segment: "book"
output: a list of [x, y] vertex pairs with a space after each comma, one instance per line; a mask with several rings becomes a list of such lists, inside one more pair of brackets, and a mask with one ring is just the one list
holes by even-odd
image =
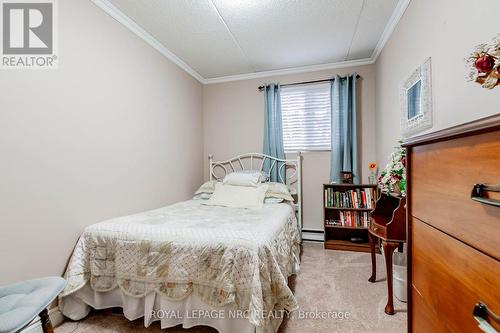
[[374, 209], [374, 188], [366, 188], [343, 191], [334, 191], [333, 188], [326, 188], [324, 195], [325, 207], [334, 208], [344, 208], [367, 209]]
[[340, 226], [344, 227], [361, 228], [367, 228], [369, 224], [369, 212], [343, 211], [339, 211], [339, 218], [335, 219], [325, 220], [325, 225]]

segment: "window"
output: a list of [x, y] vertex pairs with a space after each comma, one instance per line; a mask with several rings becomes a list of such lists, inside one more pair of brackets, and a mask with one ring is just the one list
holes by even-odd
[[304, 85], [289, 86], [281, 88], [281, 100], [284, 150], [288, 152], [314, 150], [331, 150], [331, 111], [330, 82], [325, 83]]

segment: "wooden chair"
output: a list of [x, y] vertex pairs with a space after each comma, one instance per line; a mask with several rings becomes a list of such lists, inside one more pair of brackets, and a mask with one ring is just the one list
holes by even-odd
[[406, 242], [406, 202], [404, 197], [382, 194], [376, 203], [376, 207], [371, 213], [369, 229], [369, 237], [372, 267], [372, 272], [371, 276], [368, 280], [375, 283], [376, 277], [376, 261], [375, 244], [378, 244], [378, 239], [381, 239], [384, 252], [387, 276], [388, 300], [385, 309], [385, 314], [394, 315], [393, 298], [393, 254], [394, 250]]

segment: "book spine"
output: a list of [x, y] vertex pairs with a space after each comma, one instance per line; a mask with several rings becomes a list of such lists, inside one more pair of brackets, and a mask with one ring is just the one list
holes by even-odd
[[371, 208], [373, 207], [372, 204], [371, 189], [365, 189], [365, 192], [367, 196], [368, 208], [372, 209]]

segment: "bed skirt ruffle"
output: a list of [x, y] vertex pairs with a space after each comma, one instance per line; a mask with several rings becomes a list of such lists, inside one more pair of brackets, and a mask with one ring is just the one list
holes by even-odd
[[[180, 300], [171, 300], [156, 292], [152, 292], [145, 296], [139, 298], [128, 295], [118, 288], [105, 292], [94, 291], [87, 282], [81, 289], [65, 298], [64, 302], [60, 304], [60, 309], [70, 320], [81, 320], [89, 314], [92, 308], [98, 310], [113, 308], [122, 308], [124, 316], [130, 321], [143, 318], [145, 327], [149, 327], [152, 323], [159, 321], [162, 329], [181, 325], [185, 329], [197, 326], [209, 326], [221, 333], [230, 333], [234, 332], [243, 333], [273, 333], [277, 331], [282, 321], [278, 316], [271, 321], [266, 330], [262, 330], [250, 323], [247, 317], [237, 311], [237, 307], [233, 304], [217, 307], [211, 306], [204, 302], [198, 294], [194, 293]], [[300, 262], [296, 261], [293, 266], [293, 274], [298, 273]], [[298, 259], [300, 254], [296, 253]]]

